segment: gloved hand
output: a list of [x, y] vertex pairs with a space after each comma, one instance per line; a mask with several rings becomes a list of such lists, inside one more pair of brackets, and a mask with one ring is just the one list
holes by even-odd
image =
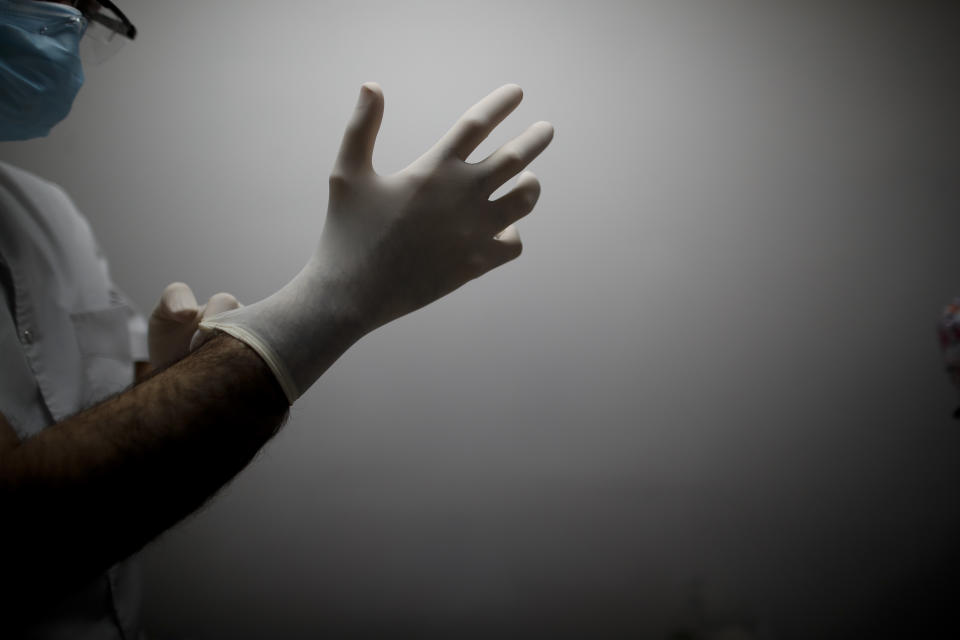
[[513, 223], [531, 211], [540, 195], [540, 184], [533, 172], [523, 172], [511, 192], [492, 202], [488, 197], [541, 153], [553, 138], [553, 125], [540, 121], [478, 163], [465, 163], [466, 158], [522, 100], [522, 88], [512, 84], [502, 86], [469, 109], [435, 145], [406, 168], [392, 175], [378, 175], [372, 168], [372, 154], [384, 111], [383, 93], [377, 83], [365, 83], [345, 133], [334, 168], [330, 174], [328, 209], [318, 248], [301, 272], [278, 292], [254, 304], [207, 318], [200, 323], [201, 331], [222, 330], [252, 346], [271, 367], [291, 404], [354, 342], [373, 329], [429, 303], [521, 254], [521, 241]]
[[227, 310], [239, 308], [241, 304], [229, 293], [219, 293], [212, 296], [206, 304], [200, 307], [190, 287], [182, 282], [173, 282], [165, 288], [148, 322], [148, 345], [150, 365], [156, 369], [167, 367], [186, 356], [190, 349], [191, 340], [201, 320]]

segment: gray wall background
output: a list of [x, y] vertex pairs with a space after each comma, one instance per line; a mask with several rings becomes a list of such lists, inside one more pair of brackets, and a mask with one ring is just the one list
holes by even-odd
[[665, 2], [257, 2], [123, 1], [142, 36], [88, 76], [71, 116], [45, 140], [3, 145], [0, 157], [63, 184], [92, 222], [118, 282], [148, 313], [165, 283], [184, 279], [203, 297], [226, 289], [248, 303], [268, 295], [294, 275], [314, 247], [325, 211], [328, 173], [362, 81], [378, 81], [387, 104], [374, 161], [378, 173], [395, 172], [420, 155], [473, 103], [504, 82], [518, 82], [527, 94], [522, 104], [470, 158], [478, 161], [538, 119], [556, 124], [555, 142], [532, 166], [544, 185], [538, 207], [520, 226], [526, 248], [521, 259], [370, 335], [345, 355], [293, 409], [289, 425], [211, 505], [145, 550], [147, 618], [155, 637], [218, 638], [349, 636], [518, 637], [539, 634], [663, 638], [682, 627], [718, 633], [739, 626], [773, 638], [853, 637], [932, 624], [947, 608], [946, 586], [955, 584], [960, 513], [959, 426], [949, 417], [957, 401], [943, 371], [933, 328], [941, 308], [960, 291], [958, 12], [948, 2]]

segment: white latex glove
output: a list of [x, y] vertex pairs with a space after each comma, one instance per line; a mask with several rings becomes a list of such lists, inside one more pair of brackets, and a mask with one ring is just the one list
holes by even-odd
[[148, 325], [148, 344], [150, 364], [155, 369], [164, 368], [183, 358], [189, 352], [192, 338], [202, 319], [243, 306], [229, 293], [220, 293], [213, 295], [205, 305], [199, 307], [193, 292], [187, 284], [180, 282], [173, 282], [166, 287], [151, 315]]
[[378, 327], [435, 300], [521, 254], [521, 242], [513, 223], [530, 212], [539, 197], [540, 183], [532, 171], [521, 174], [513, 191], [492, 202], [488, 197], [541, 153], [552, 140], [554, 129], [549, 122], [538, 122], [480, 162], [467, 164], [466, 158], [520, 102], [524, 93], [518, 85], [503, 85], [469, 109], [433, 147], [404, 169], [392, 175], [378, 175], [372, 168], [372, 154], [385, 107], [382, 92], [378, 84], [365, 82], [329, 179], [328, 209], [318, 248], [298, 275], [276, 293], [256, 303], [202, 320], [201, 331], [221, 330], [247, 343], [260, 354], [272, 369], [291, 404], [357, 339]]

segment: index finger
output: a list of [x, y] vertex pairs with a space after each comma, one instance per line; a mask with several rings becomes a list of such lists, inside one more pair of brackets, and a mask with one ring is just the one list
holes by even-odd
[[466, 111], [448, 132], [440, 140], [436, 146], [447, 149], [464, 161], [489, 135], [495, 127], [507, 117], [520, 103], [523, 97], [522, 88], [516, 84], [506, 84], [493, 91]]

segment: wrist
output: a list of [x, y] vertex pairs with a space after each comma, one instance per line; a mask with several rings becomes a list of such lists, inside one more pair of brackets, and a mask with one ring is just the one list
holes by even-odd
[[280, 290], [266, 298], [248, 306], [224, 312], [200, 322], [202, 331], [221, 331], [251, 347], [268, 366], [291, 404], [311, 385], [353, 344], [372, 329], [358, 308], [349, 288], [336, 279], [309, 264]]
[[[343, 270], [334, 268], [315, 256], [294, 278], [271, 298], [285, 308], [287, 313], [303, 316], [303, 309], [310, 308], [310, 317], [305, 318], [307, 325], [303, 330], [309, 332], [315, 332], [326, 339], [349, 346], [381, 325], [375, 321], [372, 306], [362, 290]], [[308, 293], [311, 299], [306, 305], [303, 298]]]

